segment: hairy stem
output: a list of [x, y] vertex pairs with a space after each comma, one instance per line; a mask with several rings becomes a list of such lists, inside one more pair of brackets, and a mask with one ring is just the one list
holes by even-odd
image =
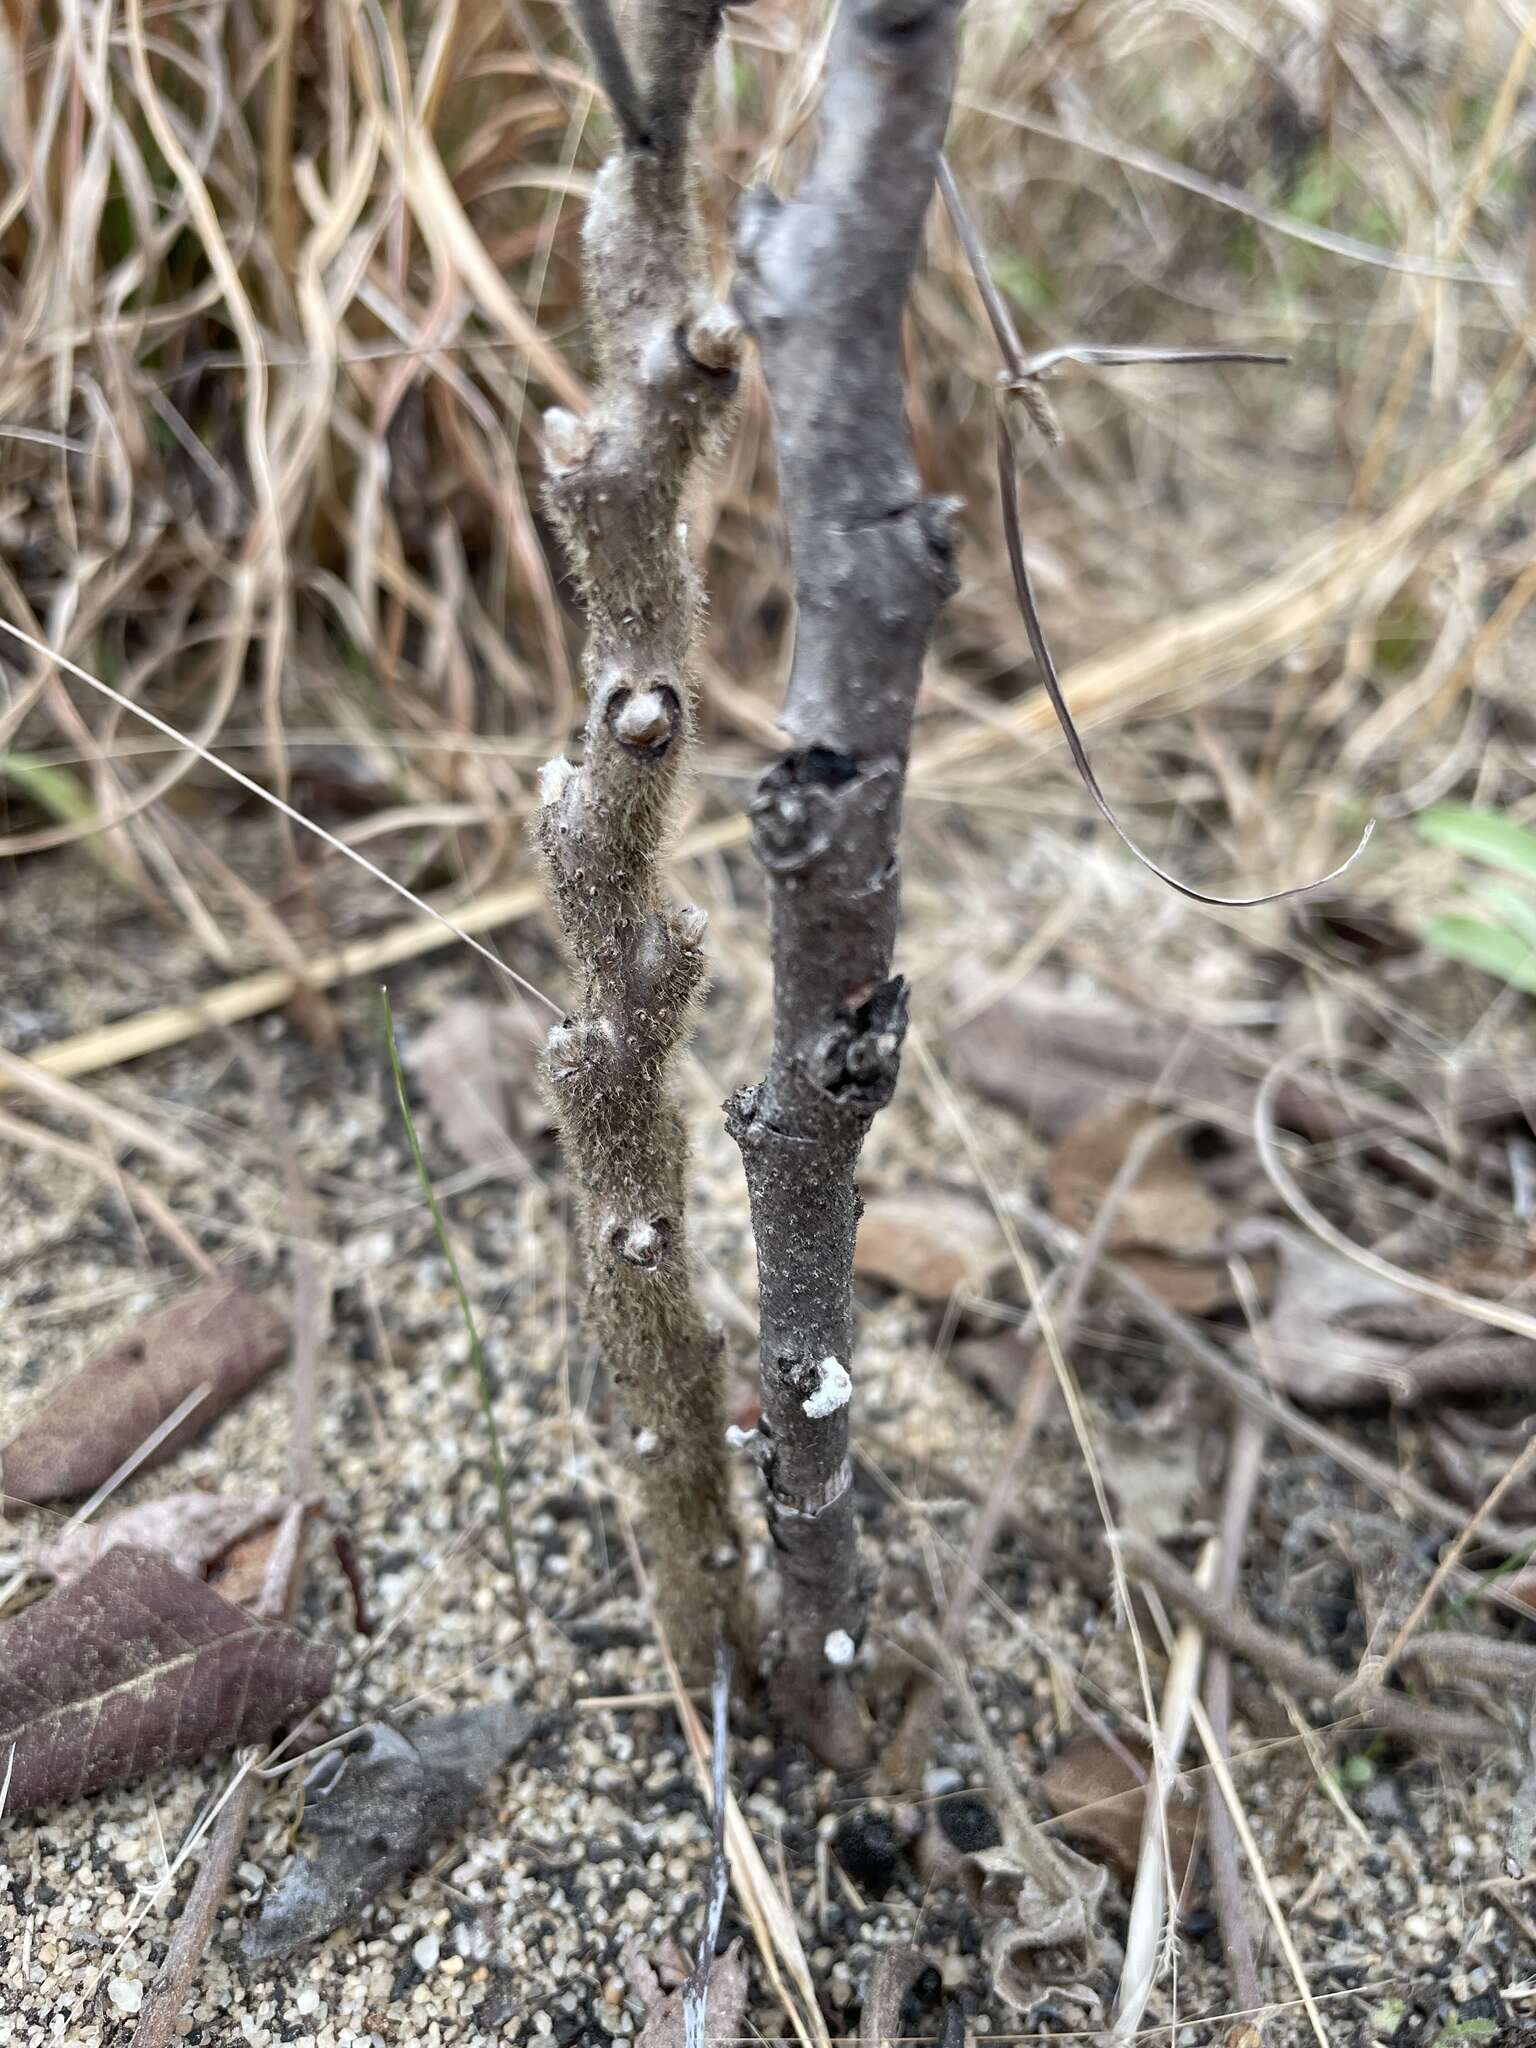
[[606, 23], [594, 55], [619, 94], [625, 139], [598, 174], [584, 227], [585, 290], [599, 368], [595, 406], [582, 418], [558, 409], [545, 415], [546, 501], [585, 603], [589, 629], [583, 671], [590, 706], [580, 766], [559, 759], [545, 766], [535, 836], [572, 969], [573, 1009], [550, 1033], [545, 1073], [578, 1192], [592, 1329], [625, 1405], [664, 1627], [690, 1678], [708, 1675], [717, 1636], [741, 1639], [740, 1571], [723, 1440], [722, 1337], [699, 1308], [684, 1223], [687, 1142], [669, 1077], [703, 981], [703, 912], [667, 901], [661, 865], [695, 724], [695, 656], [702, 598], [684, 527], [689, 490], [728, 425], [735, 403], [741, 322], [712, 298], [688, 155], [690, 109], [720, 18], [710, 0], [645, 0], [637, 11], [638, 85], [601, 7], [583, 15]]
[[953, 587], [949, 504], [923, 497], [901, 404], [900, 325], [950, 107], [957, 0], [843, 0], [829, 50], [818, 158], [796, 196], [784, 202], [762, 188], [747, 195], [738, 231], [736, 304], [758, 342], [773, 408], [783, 506], [794, 559], [798, 617], [793, 669], [783, 719], [791, 750], [764, 776], [752, 805], [755, 848], [770, 878], [774, 991], [773, 1045], [767, 1077], [728, 1104], [729, 1124], [743, 1151], [760, 1272], [764, 1468], [783, 1593], [774, 1693], [781, 1712], [828, 1762], [854, 1763], [863, 1748], [846, 1674], [863, 1625], [847, 1448], [857, 1161], [870, 1120], [894, 1090], [907, 1009], [906, 985], [890, 972], [898, 911], [897, 847], [913, 712], [932, 620]]

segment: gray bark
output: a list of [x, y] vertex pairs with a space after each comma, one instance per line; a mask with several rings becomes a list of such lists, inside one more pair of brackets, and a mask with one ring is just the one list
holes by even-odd
[[773, 407], [782, 499], [794, 563], [798, 616], [793, 670], [782, 721], [792, 748], [763, 778], [751, 807], [755, 848], [770, 878], [774, 991], [773, 1044], [767, 1077], [728, 1104], [729, 1125], [743, 1152], [761, 1278], [762, 1454], [783, 1592], [773, 1689], [780, 1711], [828, 1762], [854, 1763], [864, 1747], [846, 1673], [863, 1618], [848, 1457], [847, 1377], [852, 1343], [852, 1263], [858, 1208], [854, 1170], [870, 1121], [894, 1091], [906, 1018], [906, 984], [890, 970], [898, 915], [897, 846], [913, 713], [932, 621], [953, 587], [949, 503], [923, 497], [902, 409], [901, 320], [950, 107], [958, 0], [844, 0], [831, 41], [817, 161], [793, 199], [749, 193], [738, 230], [736, 304], [758, 343]]
[[547, 1079], [577, 1188], [589, 1288], [588, 1319], [625, 1405], [661, 1616], [679, 1663], [692, 1678], [708, 1674], [717, 1637], [742, 1637], [739, 1555], [725, 1463], [721, 1333], [701, 1313], [690, 1260], [685, 1215], [687, 1143], [670, 1076], [703, 982], [703, 912], [667, 901], [662, 861], [694, 728], [700, 591], [683, 524], [689, 493], [734, 410], [741, 322], [712, 296], [688, 156], [691, 105], [720, 20], [711, 0], [642, 0], [635, 26], [643, 85], [637, 86], [603, 5], [587, 0], [583, 13], [625, 137], [599, 173], [584, 226], [585, 287], [599, 361], [596, 404], [584, 418], [557, 409], [545, 416], [547, 499], [584, 599], [590, 627], [583, 668], [590, 709], [581, 764], [548, 763], [535, 834], [573, 971], [574, 1009], [550, 1034]]

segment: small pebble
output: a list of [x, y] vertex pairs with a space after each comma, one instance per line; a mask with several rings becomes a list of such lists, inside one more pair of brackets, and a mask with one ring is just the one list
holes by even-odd
[[430, 1931], [414, 1943], [411, 1951], [412, 1957], [418, 1968], [425, 1974], [433, 1970], [437, 1964], [440, 1952], [440, 1939], [436, 1931]]
[[141, 2009], [144, 1997], [144, 1987], [138, 1980], [119, 1976], [112, 1979], [108, 1986], [108, 1998], [117, 2009], [128, 2014], [135, 2014]]

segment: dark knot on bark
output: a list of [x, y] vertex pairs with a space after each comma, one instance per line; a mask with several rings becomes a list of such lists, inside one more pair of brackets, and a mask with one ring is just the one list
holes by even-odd
[[908, 989], [903, 977], [894, 976], [878, 984], [872, 991], [847, 1009], [817, 1043], [815, 1079], [822, 1092], [842, 1107], [872, 1115], [890, 1100], [896, 1085], [908, 1011]]
[[790, 873], [811, 864], [832, 842], [838, 790], [857, 779], [861, 770], [855, 759], [826, 748], [814, 747], [786, 756], [763, 776], [749, 808], [756, 852], [764, 867], [775, 873]]

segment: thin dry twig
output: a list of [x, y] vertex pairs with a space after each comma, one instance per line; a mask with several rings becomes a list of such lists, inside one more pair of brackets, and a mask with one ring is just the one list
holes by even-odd
[[1039, 390], [1040, 378], [1059, 361], [1071, 359], [1113, 366], [1174, 362], [1283, 364], [1283, 355], [1245, 350], [1178, 350], [1098, 348], [1074, 344], [1051, 350], [1032, 360], [1025, 357], [1004, 298], [997, 289], [984, 250], [947, 161], [940, 159], [939, 186], [981, 294], [1005, 363], [995, 404], [997, 471], [1005, 540], [1018, 604], [1042, 682], [1082, 782], [1105, 822], [1139, 863], [1180, 895], [1211, 907], [1251, 908], [1320, 890], [1340, 878], [1362, 854], [1374, 831], [1374, 819], [1368, 821], [1353, 852], [1336, 868], [1314, 881], [1246, 897], [1221, 897], [1187, 885], [1160, 866], [1127, 832], [1104, 794], [1067, 703], [1043, 628], [1024, 549], [1017, 480], [1018, 459], [1007, 408], [1009, 394], [1020, 397], [1037, 428], [1056, 439], [1060, 434]]
[[[976, 1591], [985, 1584], [988, 1565], [1017, 1496], [1018, 1482], [1056, 1383], [1056, 1370], [1049, 1346], [1039, 1342], [1019, 1389], [1011, 1431], [972, 1532], [965, 1561], [951, 1590], [940, 1639], [947, 1651], [958, 1652]], [[1065, 1356], [1105, 1247], [1123, 1204], [1152, 1156], [1179, 1122], [1178, 1117], [1155, 1118], [1134, 1137], [1072, 1264], [1071, 1280], [1054, 1318], [1057, 1345]], [[938, 1686], [919, 1675], [897, 1734], [881, 1758], [881, 1778], [893, 1785], [912, 1785], [920, 1781], [943, 1703]]]
[[[1177, 1911], [1177, 1888], [1169, 1849], [1167, 1809], [1198, 1693], [1204, 1647], [1201, 1629], [1188, 1620], [1179, 1631], [1169, 1657], [1153, 1754], [1153, 1774], [1143, 1804], [1142, 1828], [1125, 1944], [1125, 1955], [1110, 2038], [1125, 2040], [1137, 2033], [1165, 1957], [1164, 1933]], [[1213, 1576], [1217, 1546], [1208, 1542], [1198, 1565], [1194, 1583], [1205, 1586]]]
[[[1235, 1824], [1218, 1779], [1206, 1787], [1205, 1807], [1212, 1887], [1224, 1950], [1237, 2003], [1244, 2008], [1257, 2008], [1262, 1998], [1241, 1876]], [[1248, 1413], [1234, 1417], [1220, 1517], [1216, 1566], [1211, 1587], [1212, 1597], [1224, 1606], [1235, 1602], [1267, 1433], [1265, 1424]], [[1214, 1756], [1230, 1756], [1231, 1696], [1231, 1653], [1226, 1644], [1213, 1641], [1208, 1650], [1204, 1696]]]
[[[1222, 1604], [1159, 1545], [1125, 1531], [1118, 1540], [1126, 1571], [1145, 1580], [1195, 1619], [1209, 1635], [1271, 1677], [1305, 1696], [1331, 1700], [1337, 1692], [1339, 1674], [1330, 1666], [1267, 1629], [1234, 1602]], [[1413, 1701], [1398, 1693], [1382, 1692], [1351, 1718], [1419, 1740], [1495, 1746], [1509, 1740], [1506, 1730], [1484, 1716], [1454, 1713]]]

